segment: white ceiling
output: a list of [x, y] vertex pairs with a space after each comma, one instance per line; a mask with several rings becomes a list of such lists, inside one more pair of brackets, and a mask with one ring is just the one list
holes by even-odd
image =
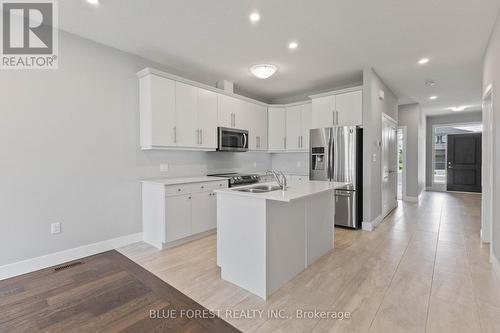
[[[285, 99], [294, 96], [352, 84], [361, 80], [362, 67], [371, 65], [400, 98], [400, 103], [420, 102], [427, 113], [440, 113], [453, 105], [469, 105], [479, 107], [481, 92], [482, 58], [500, 6], [500, 0], [423, 0], [413, 1], [391, 0], [162, 0], [102, 0], [99, 6], [91, 6], [84, 0], [60, 1], [60, 29], [135, 54], [177, 69], [191, 78], [214, 82], [223, 79], [234, 81], [237, 87], [251, 96], [257, 96], [266, 101]], [[251, 65], [262, 62], [274, 63], [279, 67], [279, 72], [267, 81], [250, 76], [248, 69]], [[255, 9], [261, 14], [261, 21], [252, 25], [247, 16]], [[432, 58], [427, 66], [416, 65], [418, 59], [425, 56]], [[290, 40], [298, 41], [300, 47], [292, 52], [287, 47]], [[430, 89], [424, 83], [428, 79], [434, 79], [438, 84]], [[438, 95], [439, 100], [428, 101], [429, 95]]]

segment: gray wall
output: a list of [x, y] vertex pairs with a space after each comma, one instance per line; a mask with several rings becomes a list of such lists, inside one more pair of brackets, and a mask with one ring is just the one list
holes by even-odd
[[[146, 66], [152, 66], [177, 74], [183, 74], [119, 51], [61, 32], [60, 37], [60, 62], [58, 70], [2, 71], [0, 78], [0, 89], [3, 93], [0, 103], [0, 218], [0, 265], [134, 233], [141, 232], [140, 195], [139, 180], [145, 178], [202, 175], [208, 172], [235, 170], [261, 171], [271, 168], [271, 157], [264, 153], [234, 154], [230, 153], [176, 152], [144, 152], [139, 149], [138, 83], [135, 73]], [[51, 222], [62, 222], [62, 234], [50, 235]], [[169, 163], [170, 172], [160, 173], [159, 163]]]
[[431, 188], [433, 175], [432, 172], [432, 156], [433, 134], [433, 126], [436, 125], [454, 124], [467, 123], [482, 122], [482, 115], [480, 111], [475, 112], [457, 113], [435, 116], [427, 116], [426, 141], [426, 186]]
[[399, 126], [406, 126], [406, 131], [407, 135], [406, 140], [406, 196], [415, 198], [419, 196], [423, 189], [423, 182], [421, 182], [422, 177], [419, 173], [422, 165], [421, 160], [423, 156], [422, 152], [424, 144], [420, 139], [422, 111], [419, 104], [411, 104], [399, 106], [398, 123]]
[[[363, 222], [371, 222], [381, 215], [382, 211], [382, 201], [381, 158], [381, 151], [376, 141], [381, 141], [382, 129], [382, 112], [397, 120], [398, 116], [398, 102], [397, 98], [393, 92], [371, 68], [365, 68], [363, 74], [363, 124], [364, 128], [363, 143], [364, 148], [363, 155], [363, 199], [364, 203], [363, 212]], [[383, 90], [385, 94], [385, 100], [379, 100], [379, 90]], [[375, 162], [371, 159], [374, 155]]]
[[[500, 165], [500, 135], [497, 134], [500, 127], [500, 16], [497, 20], [488, 48], [485, 55], [483, 73], [483, 91], [486, 91], [487, 87], [493, 85], [493, 132], [494, 141], [493, 150], [493, 157], [494, 165], [497, 170]], [[493, 185], [493, 219], [492, 217], [493, 227], [492, 240], [493, 252], [497, 260], [500, 260], [500, 177], [494, 174]]]

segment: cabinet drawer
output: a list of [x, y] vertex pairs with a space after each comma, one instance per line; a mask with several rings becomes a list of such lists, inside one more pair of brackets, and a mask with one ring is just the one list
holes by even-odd
[[181, 184], [177, 185], [171, 185], [167, 186], [165, 190], [165, 194], [166, 196], [179, 195], [191, 193], [191, 185], [187, 184]]
[[226, 180], [221, 181], [213, 182], [209, 183], [209, 188], [212, 190], [227, 188], [228, 186], [228, 181]]

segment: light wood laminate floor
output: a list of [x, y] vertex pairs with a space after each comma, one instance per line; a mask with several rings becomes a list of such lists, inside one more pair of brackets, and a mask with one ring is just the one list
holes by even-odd
[[[489, 246], [481, 243], [479, 236], [481, 195], [426, 192], [419, 204], [403, 203], [385, 219], [383, 223], [372, 232], [335, 229], [335, 248], [309, 268], [297, 276], [265, 301], [232, 284], [220, 279], [220, 271], [216, 265], [216, 239], [213, 235], [173, 249], [159, 251], [144, 243], [139, 243], [120, 249], [122, 253], [210, 310], [222, 310], [222, 317], [244, 332], [476, 332], [500, 332], [500, 285], [489, 262]], [[338, 320], [314, 318], [310, 319], [295, 319], [296, 309], [309, 310], [342, 311], [351, 312], [351, 319]], [[230, 312], [231, 316], [224, 316], [225, 309], [234, 310], [256, 309], [265, 311], [260, 318], [230, 318], [238, 312]], [[267, 316], [267, 310], [281, 310], [292, 319], [274, 319]]]

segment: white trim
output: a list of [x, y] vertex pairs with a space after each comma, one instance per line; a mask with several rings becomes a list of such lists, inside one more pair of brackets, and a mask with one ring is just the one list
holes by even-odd
[[500, 265], [498, 260], [495, 255], [493, 251], [492, 250], [490, 257], [490, 261], [492, 265], [493, 270], [496, 276], [499, 283], [500, 283]]
[[147, 67], [142, 70], [136, 73], [137, 77], [140, 78], [150, 74], [162, 77], [179, 82], [180, 82], [200, 88], [214, 92], [232, 97], [267, 107], [269, 105], [263, 102], [240, 95], [212, 86], [195, 81], [191, 80], [172, 74], [152, 68]]
[[141, 150], [169, 150], [176, 151], [174, 150], [181, 151], [201, 151], [203, 152], [216, 151], [216, 148], [189, 147], [173, 146], [168, 146], [148, 145], [143, 145], [145, 146], [140, 146]]
[[369, 231], [373, 231], [383, 220], [383, 219], [382, 215], [380, 215], [370, 222], [362, 222], [362, 230]]
[[325, 97], [327, 96], [343, 94], [345, 93], [357, 91], [362, 91], [363, 87], [362, 85], [360, 86], [357, 85], [357, 86], [347, 88], [331, 91], [311, 95], [307, 96], [312, 99], [317, 98]]
[[308, 104], [312, 104], [312, 102], [309, 98], [308, 100], [305, 100], [291, 103], [285, 104], [269, 104], [269, 107], [280, 107], [284, 108], [288, 107], [304, 105]]
[[[481, 219], [481, 239], [483, 243], [491, 243], [493, 238], [494, 208], [495, 161], [494, 155], [494, 120], [493, 97], [493, 86], [490, 84], [485, 91], [483, 96], [482, 107], [483, 132], [482, 151], [482, 193], [483, 193], [481, 205], [482, 210]], [[494, 247], [491, 244], [491, 249]], [[485, 177], [487, 178], [485, 182]]]
[[138, 233], [111, 239], [90, 244], [57, 252], [1, 266], [0, 267], [0, 280], [31, 272], [81, 258], [125, 246], [142, 240], [142, 233]]

